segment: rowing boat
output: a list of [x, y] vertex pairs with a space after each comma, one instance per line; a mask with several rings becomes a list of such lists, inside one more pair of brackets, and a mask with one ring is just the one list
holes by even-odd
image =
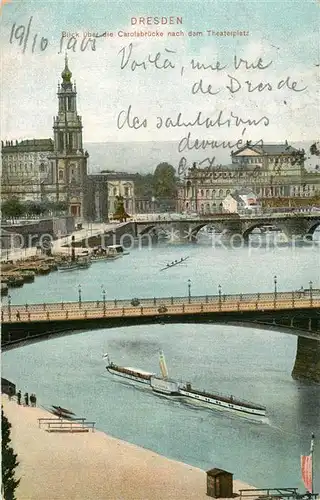
[[177, 260], [173, 262], [172, 261], [170, 265], [169, 263], [163, 268], [159, 270], [162, 271], [163, 271], [175, 266], [184, 262], [188, 259], [189, 259], [189, 256], [188, 256], [184, 258], [181, 258], [178, 262]]

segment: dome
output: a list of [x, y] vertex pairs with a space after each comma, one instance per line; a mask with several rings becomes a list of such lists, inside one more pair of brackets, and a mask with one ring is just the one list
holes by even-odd
[[62, 78], [64, 83], [69, 83], [71, 79], [72, 75], [72, 73], [68, 67], [68, 60], [66, 55], [65, 57], [65, 67], [61, 74]]

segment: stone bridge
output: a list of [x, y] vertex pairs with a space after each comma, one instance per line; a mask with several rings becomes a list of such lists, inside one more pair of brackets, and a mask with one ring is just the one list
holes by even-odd
[[228, 238], [238, 237], [242, 240], [247, 241], [252, 230], [266, 226], [271, 226], [283, 232], [288, 239], [301, 238], [312, 241], [313, 233], [320, 224], [320, 215], [311, 213], [291, 213], [289, 214], [260, 215], [254, 216], [240, 216], [237, 214], [219, 214], [212, 216], [202, 216], [195, 218], [183, 218], [175, 220], [171, 218], [153, 218], [153, 220], [141, 220], [129, 223], [133, 225], [132, 231], [135, 237], [141, 237], [147, 234], [156, 232], [162, 229], [168, 233], [171, 240], [182, 242], [195, 241], [201, 228], [208, 225], [213, 226], [216, 231], [221, 233]]

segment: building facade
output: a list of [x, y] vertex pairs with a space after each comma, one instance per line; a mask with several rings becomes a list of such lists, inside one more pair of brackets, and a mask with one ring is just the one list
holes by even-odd
[[89, 215], [87, 219], [103, 222], [110, 220], [115, 212], [118, 204], [118, 197], [122, 195], [124, 202], [124, 208], [130, 216], [136, 213], [135, 189], [134, 180], [134, 175], [123, 172], [107, 171], [102, 171], [98, 174], [93, 174], [89, 175], [89, 181], [88, 198], [92, 200], [91, 206], [88, 210]]
[[83, 219], [87, 218], [88, 209], [91, 200], [88, 195], [89, 183], [87, 173], [87, 162], [89, 155], [83, 148], [82, 132], [83, 128], [81, 116], [77, 115], [77, 94], [75, 84], [71, 82], [72, 74], [68, 66], [68, 61], [66, 56], [64, 69], [61, 75], [63, 81], [58, 86], [58, 113], [53, 122], [53, 139], [39, 139], [29, 140], [13, 143], [13, 141], [2, 143], [2, 186], [1, 191], [3, 199], [15, 197], [23, 201], [29, 200], [36, 201], [67, 202], [68, 210], [70, 215]]
[[126, 211], [130, 216], [136, 213], [135, 200], [134, 175], [123, 172], [106, 172], [102, 171], [101, 173], [105, 173], [107, 178], [108, 194], [108, 212], [110, 217], [115, 211], [117, 206], [117, 197], [122, 196], [124, 200], [124, 207]]
[[256, 194], [260, 201], [278, 198], [313, 197], [320, 191], [320, 173], [307, 173], [304, 167], [303, 152], [291, 147], [287, 142], [283, 144], [265, 144], [261, 146], [253, 146], [248, 143], [240, 149], [231, 153], [232, 163], [227, 165], [218, 165], [209, 169], [199, 168], [194, 164], [181, 181], [178, 190], [178, 211], [182, 212], [213, 213], [222, 210], [222, 202], [228, 195], [237, 190], [250, 189]]
[[249, 189], [239, 191], [235, 191], [232, 193], [227, 195], [225, 199], [222, 202], [222, 207], [224, 212], [229, 213], [250, 214], [254, 214], [259, 213], [261, 207], [258, 202], [257, 196]]
[[32, 139], [34, 140], [12, 141], [1, 142], [2, 163], [1, 196], [3, 201], [14, 197], [24, 201], [32, 200], [40, 203], [45, 195], [45, 187], [52, 183], [51, 170], [51, 166], [48, 157], [52, 152], [54, 148], [54, 144], [52, 139]]

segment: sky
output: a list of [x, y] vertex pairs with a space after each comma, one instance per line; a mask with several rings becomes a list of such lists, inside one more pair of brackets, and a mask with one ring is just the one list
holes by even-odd
[[[175, 141], [177, 145], [190, 133], [190, 144], [203, 140], [229, 141], [261, 139], [265, 142], [306, 141], [317, 139], [319, 128], [319, 38], [320, 0], [263, 0], [211, 1], [187, 0], [183, 2], [80, 0], [51, 1], [31, 0], [13, 0], [3, 5], [1, 13], [1, 140], [51, 137], [53, 116], [57, 114], [57, 85], [61, 78], [66, 50], [78, 94], [78, 112], [82, 117], [84, 142]], [[182, 17], [181, 25], [132, 25], [132, 18], [147, 17]], [[81, 46], [86, 32], [100, 34], [107, 32], [114, 36], [95, 38], [96, 50], [91, 50], [91, 41], [83, 52]], [[163, 32], [163, 37], [124, 37], [119, 34], [137, 31]], [[149, 61], [144, 69], [141, 63], [154, 58], [159, 51], [158, 64], [162, 66], [166, 57], [174, 67], [158, 69]], [[68, 37], [61, 37], [63, 31], [78, 33], [75, 50], [67, 49]], [[264, 69], [247, 69], [244, 62], [236, 70], [234, 57], [253, 63], [268, 67]], [[172, 127], [180, 113], [180, 123], [193, 122], [200, 116], [201, 125]], [[192, 61], [215, 68], [218, 62], [223, 69], [192, 69]], [[20, 43], [19, 37], [30, 22], [29, 38]], [[136, 129], [131, 125], [135, 116], [146, 125]], [[215, 32], [236, 32], [235, 36], [208, 34], [208, 30]], [[124, 119], [131, 105], [130, 128]], [[289, 76], [289, 87], [295, 82], [296, 91], [283, 84]], [[206, 127], [206, 118], [211, 118], [214, 126]], [[181, 31], [185, 35], [175, 36], [167, 34]], [[203, 35], [191, 36], [189, 32], [201, 32]], [[254, 89], [261, 83], [264, 90]], [[133, 70], [134, 61], [140, 65]], [[202, 79], [202, 93], [198, 88]], [[122, 121], [118, 126], [119, 114]]]

